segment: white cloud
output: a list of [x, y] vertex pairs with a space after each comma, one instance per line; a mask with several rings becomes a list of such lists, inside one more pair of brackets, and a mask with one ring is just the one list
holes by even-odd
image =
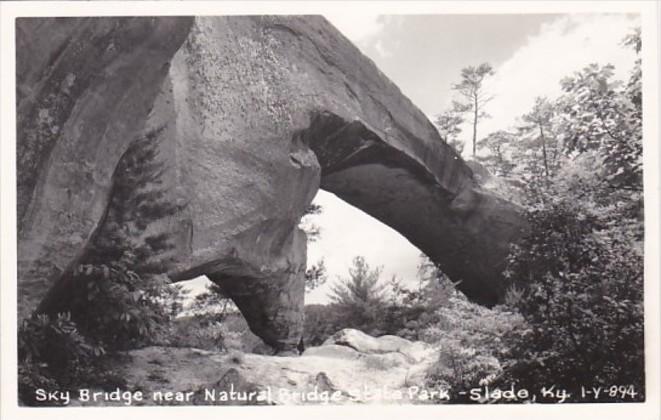
[[380, 19], [379, 15], [359, 14], [354, 14], [350, 15], [344, 14], [325, 14], [324, 16], [341, 32], [354, 43], [361, 43], [378, 34], [383, 28], [385, 24], [384, 20]]
[[499, 129], [505, 129], [514, 124], [517, 118], [531, 109], [535, 97], [540, 96], [557, 97], [560, 93], [559, 81], [564, 77], [570, 75], [591, 63], [605, 64], [610, 63], [616, 67], [616, 78], [626, 80], [635, 60], [634, 52], [629, 48], [621, 46], [621, 40], [640, 22], [635, 17], [624, 15], [570, 15], [558, 19], [541, 27], [540, 33], [529, 38], [527, 44], [520, 48], [506, 61], [495, 69], [497, 74], [485, 85], [496, 97], [488, 106], [488, 111], [492, 118], [483, 122], [480, 130], [483, 135]]
[[377, 53], [383, 57], [390, 57], [392, 56], [392, 52], [388, 49], [386, 48], [384, 44], [381, 40], [377, 40], [374, 44], [374, 47]]
[[393, 23], [397, 25], [401, 23], [397, 16], [387, 15], [353, 14], [355, 15], [337, 14], [325, 14], [324, 16], [344, 35], [358, 47], [364, 53], [368, 55], [369, 49], [372, 49], [383, 58], [391, 57], [393, 53], [391, 49], [397, 46], [385, 43], [382, 35], [387, 26]]

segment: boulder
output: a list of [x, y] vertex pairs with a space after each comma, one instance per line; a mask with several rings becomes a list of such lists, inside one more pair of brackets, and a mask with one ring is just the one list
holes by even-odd
[[358, 353], [372, 355], [397, 354], [402, 357], [410, 363], [419, 362], [428, 358], [435, 351], [432, 347], [422, 342], [413, 342], [397, 336], [391, 335], [386, 335], [378, 337], [371, 336], [359, 330], [347, 328], [339, 331], [327, 339], [322, 346], [313, 350], [317, 352], [338, 347], [346, 347], [353, 350]]
[[303, 356], [321, 356], [329, 358], [333, 358], [346, 359], [350, 360], [357, 359], [361, 357], [361, 353], [355, 349], [347, 346], [335, 344], [326, 344], [316, 347], [311, 347], [307, 349], [303, 352]]

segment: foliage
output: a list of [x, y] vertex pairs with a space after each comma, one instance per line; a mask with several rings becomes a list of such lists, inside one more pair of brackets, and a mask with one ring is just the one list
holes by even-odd
[[[323, 257], [315, 263], [307, 267], [304, 275], [305, 279], [305, 289], [307, 293], [324, 284], [327, 280], [327, 273]], [[316, 203], [311, 203], [306, 210], [299, 226], [306, 233], [308, 242], [313, 242], [319, 239], [321, 232], [321, 228], [313, 222], [313, 217], [320, 214], [322, 211], [322, 207]]]
[[563, 201], [530, 213], [531, 234], [512, 252], [508, 274], [526, 285], [516, 307], [529, 323], [530, 328], [517, 332], [512, 339], [512, 348], [504, 355], [508, 360], [508, 373], [502, 380], [515, 383], [523, 387], [536, 388], [551, 380], [576, 392], [580, 386], [609, 386], [613, 384], [634, 385], [641, 398], [644, 387], [643, 288], [642, 256], [634, 250], [626, 235], [619, 235], [602, 225], [603, 221], [592, 215], [586, 215], [570, 203]]
[[438, 316], [437, 309], [448, 304], [450, 297], [456, 293], [455, 286], [430, 259], [423, 255], [418, 266], [417, 287], [412, 289], [404, 286], [402, 282], [395, 278], [391, 279], [390, 284], [391, 295], [388, 304], [384, 309], [383, 323], [382, 330], [387, 334], [391, 334], [412, 340], [422, 340], [424, 332], [429, 325], [436, 325], [440, 320]]
[[516, 135], [504, 130], [499, 130], [488, 135], [484, 138], [480, 140], [477, 144], [480, 149], [487, 149], [488, 155], [477, 157], [477, 160], [487, 168], [494, 175], [506, 178], [510, 176], [512, 171], [515, 167], [508, 155], [508, 150], [517, 140]]
[[307, 304], [304, 309], [305, 313], [303, 341], [308, 347], [321, 345], [327, 339], [335, 333], [345, 327], [342, 322], [343, 318], [341, 311], [337, 305]]
[[203, 316], [218, 322], [222, 322], [230, 313], [236, 312], [237, 309], [232, 300], [227, 296], [219, 285], [215, 283], [208, 283], [205, 292], [198, 294], [194, 300], [191, 309], [194, 315], [199, 316]]
[[48, 390], [69, 389], [83, 382], [87, 381], [92, 374], [92, 364], [94, 360], [104, 354], [103, 348], [91, 343], [79, 333], [74, 323], [68, 314], [61, 314], [51, 320], [45, 313], [25, 320], [18, 330], [18, 372], [19, 382], [18, 386], [19, 396], [23, 404], [32, 405], [53, 404], [46, 402], [40, 402], [35, 399], [35, 391], [40, 388]]
[[306, 292], [309, 292], [324, 284], [327, 280], [327, 271], [325, 265], [324, 259], [322, 258], [316, 263], [307, 268], [304, 275], [305, 279], [305, 288]]
[[386, 304], [385, 289], [386, 285], [380, 282], [381, 266], [372, 270], [363, 257], [357, 256], [352, 260], [352, 265], [349, 269], [349, 278], [343, 279], [341, 283], [334, 285], [329, 296], [332, 305], [336, 305], [342, 315], [345, 327], [356, 328], [375, 327], [380, 316], [380, 309]]
[[[608, 170], [607, 177], [613, 187], [632, 188], [641, 184], [642, 174], [642, 116], [641, 103], [634, 102], [640, 95], [636, 91], [640, 86], [633, 80], [631, 88], [625, 86], [619, 81], [612, 81], [614, 67], [610, 65], [601, 66], [592, 64], [579, 72], [562, 80], [561, 84], [564, 94], [558, 101], [559, 115], [557, 123], [565, 151], [581, 153], [590, 150], [597, 150], [605, 158], [604, 162]], [[640, 77], [637, 69], [632, 78]]]
[[478, 353], [474, 348], [463, 345], [456, 341], [444, 340], [438, 345], [442, 346], [438, 359], [428, 370], [426, 380], [426, 387], [437, 389], [448, 389], [452, 391], [452, 403], [466, 403], [470, 402], [468, 394], [461, 394], [475, 387], [490, 385], [493, 381], [502, 371], [499, 361], [493, 356]]
[[490, 309], [470, 302], [461, 293], [455, 293], [450, 297], [445, 305], [440, 306], [435, 310], [438, 321], [421, 330], [419, 338], [433, 345], [440, 350], [437, 360], [428, 370], [426, 380], [429, 387], [451, 388], [454, 403], [465, 403], [472, 402], [458, 393], [479, 386], [490, 385], [503, 373], [500, 360], [502, 349], [509, 344], [502, 338], [513, 332], [524, 329], [526, 325], [521, 315], [504, 307]]
[[356, 257], [348, 279], [334, 288], [336, 292], [329, 305], [305, 305], [305, 317], [304, 340], [307, 345], [320, 345], [331, 335], [344, 328], [355, 328], [373, 336], [391, 334], [414, 340], [420, 338], [420, 331], [438, 320], [433, 311], [445, 302], [450, 294], [454, 293], [454, 285], [426, 258], [421, 262], [417, 287], [413, 290], [403, 285], [401, 281], [393, 277], [387, 284], [380, 280], [381, 268], [371, 269], [362, 257]]
[[[573, 400], [580, 401], [579, 386], [633, 385], [637, 393], [635, 400], [644, 400], [643, 261], [641, 243], [643, 238], [642, 203], [642, 134], [640, 78], [640, 63], [638, 60], [627, 86], [612, 80], [613, 66], [592, 64], [561, 82], [563, 94], [557, 101], [539, 100], [532, 111], [522, 119], [530, 125], [520, 129], [510, 157], [526, 183], [523, 189], [530, 229], [527, 236], [513, 248], [505, 274], [514, 284], [508, 295], [508, 304], [526, 319], [526, 327], [507, 332], [500, 358], [505, 370], [496, 383], [534, 389], [552, 383], [567, 389], [574, 395]], [[634, 33], [624, 42], [640, 50], [639, 34]], [[530, 152], [541, 149], [533, 161], [519, 151]]]
[[246, 321], [238, 310], [230, 309], [222, 315], [222, 319], [218, 319], [218, 313], [213, 311], [177, 318], [173, 323], [174, 332], [171, 339], [166, 345], [177, 347], [191, 347], [220, 352], [238, 351], [243, 352], [253, 352], [264, 343], [250, 331]]
[[90, 248], [77, 267], [70, 272], [71, 298], [66, 309], [71, 311], [72, 317], [83, 334], [93, 337], [109, 349], [127, 349], [153, 342], [159, 334], [164, 334], [169, 322], [180, 309], [181, 289], [169, 286], [165, 273], [168, 268], [173, 248], [169, 235], [159, 232], [158, 221], [176, 213], [181, 207], [169, 202], [166, 188], [163, 184], [164, 164], [158, 157], [157, 139], [160, 130], [155, 130], [133, 141], [120, 161], [114, 175], [108, 210], [105, 218], [94, 238]]
[[462, 115], [465, 111], [465, 108], [460, 104], [455, 101], [453, 108], [447, 110], [436, 116], [435, 124], [442, 140], [446, 143], [453, 147], [458, 154], [462, 153], [464, 149], [464, 143], [458, 139], [458, 136], [461, 132], [461, 126], [465, 121]]
[[162, 129], [156, 129], [133, 141], [120, 160], [113, 176], [113, 182], [107, 214], [95, 236], [92, 247], [85, 257], [85, 264], [106, 264], [112, 260], [123, 263], [142, 276], [157, 275], [165, 272], [171, 261], [173, 246], [170, 236], [158, 230], [158, 222], [181, 211], [182, 206], [171, 202], [167, 188], [164, 184], [165, 163], [158, 156], [158, 136]]
[[76, 279], [76, 288], [72, 290], [72, 302], [70, 308], [77, 326], [86, 336], [92, 337], [109, 349], [117, 349], [121, 350], [138, 347], [146, 344], [162, 333], [170, 317], [168, 309], [161, 300], [167, 287], [167, 280], [163, 277], [154, 277], [149, 282], [120, 264], [112, 264], [106, 265], [79, 265], [73, 273]]
[[168, 345], [174, 347], [189, 347], [212, 351], [221, 351], [225, 349], [224, 342], [224, 338], [225, 328], [222, 322], [217, 321], [211, 317], [199, 316], [190, 316], [182, 317], [174, 321], [173, 326], [173, 336]]

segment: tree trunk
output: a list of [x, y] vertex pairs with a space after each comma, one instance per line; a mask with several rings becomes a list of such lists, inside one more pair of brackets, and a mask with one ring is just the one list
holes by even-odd
[[543, 161], [545, 170], [545, 175], [547, 183], [548, 185], [549, 179], [549, 173], [548, 164], [547, 153], [545, 143], [545, 138], [542, 124], [540, 123], [539, 125], [541, 142], [542, 142]]
[[476, 141], [477, 133], [478, 111], [478, 98], [476, 94], [474, 97], [474, 110], [473, 131], [472, 146], [473, 158], [475, 158], [476, 154]]

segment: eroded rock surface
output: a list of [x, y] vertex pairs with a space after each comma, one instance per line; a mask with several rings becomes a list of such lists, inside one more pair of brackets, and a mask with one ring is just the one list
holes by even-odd
[[186, 38], [192, 23], [192, 18], [128, 18], [19, 18], [16, 23], [17, 63], [17, 181], [18, 275], [19, 318], [23, 318], [33, 311], [56, 281], [82, 254], [105, 212], [114, 169], [130, 142], [139, 135], [168, 72], [169, 62]]
[[176, 237], [177, 247], [170, 276], [174, 282], [205, 274], [234, 299], [254, 332], [279, 351], [293, 350], [298, 343], [302, 327], [306, 240], [297, 223], [320, 186], [399, 231], [441, 266], [471, 299], [491, 305], [502, 296], [505, 285], [500, 275], [509, 244], [519, 236], [524, 222], [515, 206], [482, 188], [461, 158], [441, 140], [432, 124], [367, 58], [322, 17], [254, 16], [250, 17], [132, 18], [18, 20], [18, 118], [19, 306], [23, 316], [32, 312], [64, 271], [78, 260], [103, 218], [114, 168], [131, 140], [151, 133], [158, 141], [161, 158], [168, 163], [162, 180], [170, 187], [171, 200], [181, 204], [182, 211], [157, 225]]
[[337, 346], [346, 347], [354, 350], [359, 353], [376, 354], [400, 354], [410, 362], [419, 362], [428, 358], [429, 356], [430, 347], [421, 342], [412, 342], [401, 337], [392, 335], [385, 335], [378, 337], [373, 337], [359, 330], [347, 328], [339, 331], [330, 337], [324, 342], [323, 346], [310, 349], [306, 354], [310, 354], [310, 351], [318, 352], [333, 349]]
[[[253, 354], [219, 353], [190, 348], [150, 347], [132, 351], [117, 359], [114, 369], [126, 382], [123, 390], [140, 390], [146, 395], [152, 395], [156, 391], [169, 390], [191, 395], [188, 401], [161, 401], [147, 400], [137, 405], [292, 405], [365, 403], [370, 404], [394, 404], [430, 402], [419, 399], [419, 395], [410, 393], [414, 386], [424, 390], [425, 374], [431, 364], [437, 362], [439, 350], [420, 342], [412, 342], [402, 339], [404, 347], [421, 349], [418, 353], [422, 357], [416, 360], [404, 357], [400, 352], [358, 351], [345, 346], [327, 345], [310, 348], [301, 357], [279, 357]], [[336, 393], [335, 401], [324, 401], [323, 392], [329, 395]], [[344, 353], [336, 351], [338, 347], [350, 351]], [[234, 399], [229, 398], [230, 391], [236, 392]], [[224, 392], [229, 397], [225, 400], [221, 399]], [[248, 400], [249, 393], [253, 393], [252, 399]]]

